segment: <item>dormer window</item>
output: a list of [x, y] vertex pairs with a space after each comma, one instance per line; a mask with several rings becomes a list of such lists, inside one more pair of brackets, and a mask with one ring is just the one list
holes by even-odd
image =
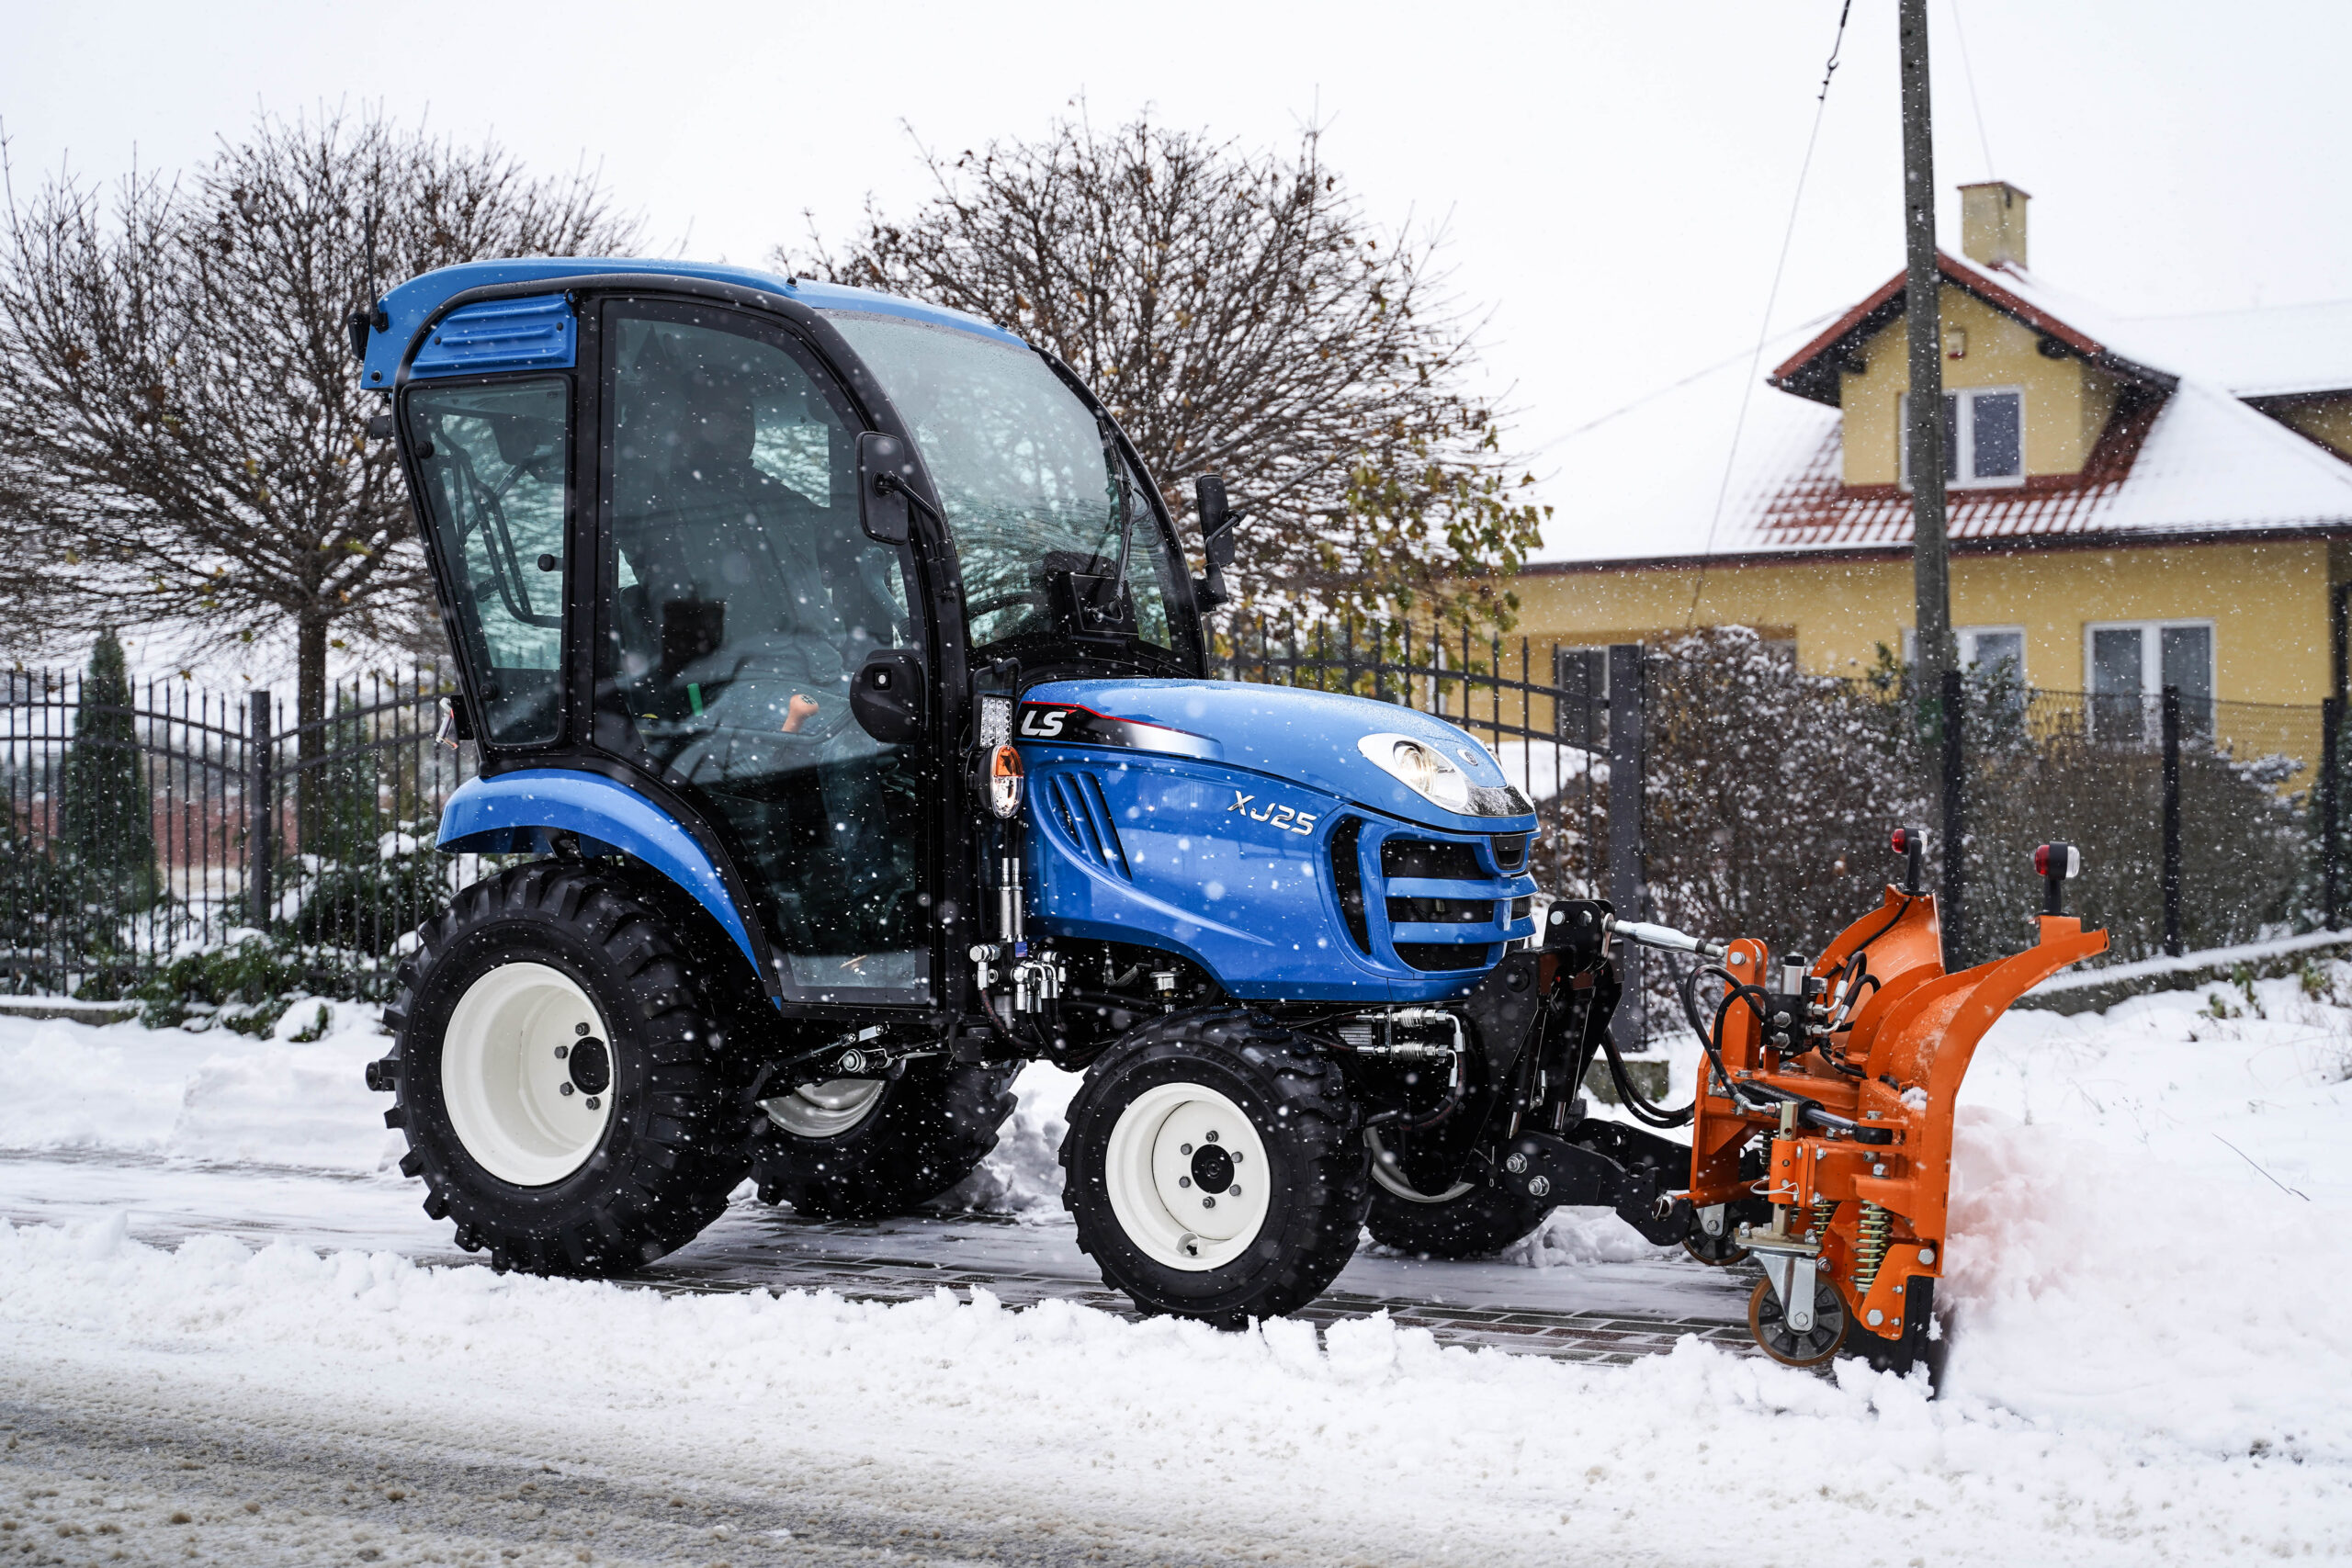
[[[1979, 388], [1949, 392], [1944, 395], [1945, 479], [1948, 485], [1996, 487], [2022, 484], [2022, 393], [2019, 388]], [[1908, 393], [1900, 397], [1899, 426], [1902, 449], [1901, 470], [1903, 488], [1910, 488]]]

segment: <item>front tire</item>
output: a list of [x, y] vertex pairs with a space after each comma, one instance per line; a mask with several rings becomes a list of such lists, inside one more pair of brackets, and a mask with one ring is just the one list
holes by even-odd
[[469, 886], [420, 932], [420, 948], [403, 964], [385, 1022], [398, 1042], [394, 1056], [376, 1068], [397, 1094], [386, 1122], [402, 1130], [410, 1145], [401, 1169], [427, 1184], [426, 1213], [453, 1222], [460, 1247], [488, 1252], [493, 1269], [600, 1277], [632, 1271], [686, 1244], [718, 1215], [746, 1167], [731, 1115], [717, 1014], [674, 931], [621, 882], [585, 866], [538, 861]]
[[1234, 1326], [1297, 1310], [1327, 1289], [1353, 1254], [1369, 1198], [1364, 1156], [1339, 1067], [1285, 1030], [1238, 1008], [1175, 1015], [1138, 1028], [1097, 1062], [1071, 1105], [1060, 1158], [1066, 1172], [1064, 1201], [1077, 1222], [1079, 1244], [1099, 1265], [1106, 1283], [1127, 1293], [1142, 1309]]

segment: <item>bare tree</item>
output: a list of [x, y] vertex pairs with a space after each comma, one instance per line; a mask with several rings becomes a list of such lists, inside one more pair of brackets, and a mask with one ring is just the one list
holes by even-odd
[[812, 233], [810, 263], [837, 281], [924, 298], [985, 317], [1063, 357], [1101, 393], [1135, 441], [1163, 496], [1184, 508], [1193, 475], [1221, 470], [1256, 516], [1239, 540], [1243, 607], [1340, 608], [1354, 615], [1507, 625], [1517, 605], [1505, 582], [1538, 537], [1543, 515], [1502, 455], [1495, 409], [1464, 389], [1475, 362], [1474, 334], [1430, 265], [1436, 240], [1383, 242], [1307, 130], [1295, 156], [1250, 153], [1142, 118], [1099, 138], [1083, 119], [1057, 122], [1042, 141], [994, 142], [953, 160], [924, 152], [936, 190], [907, 221], [891, 221], [869, 206], [863, 229], [839, 257]]
[[52, 632], [146, 621], [183, 623], [199, 641], [245, 643], [292, 629], [303, 756], [321, 750], [330, 652], [355, 638], [396, 639], [414, 626], [427, 580], [408, 501], [388, 443], [368, 440], [365, 423], [382, 404], [360, 388], [345, 319], [382, 288], [435, 266], [490, 256], [608, 253], [630, 247], [639, 233], [589, 174], [534, 180], [494, 142], [470, 148], [371, 116], [284, 119], [264, 114], [247, 135], [180, 180], [133, 172], [107, 198], [73, 177], [57, 177], [20, 204], [11, 183], [0, 269], [0, 594]]

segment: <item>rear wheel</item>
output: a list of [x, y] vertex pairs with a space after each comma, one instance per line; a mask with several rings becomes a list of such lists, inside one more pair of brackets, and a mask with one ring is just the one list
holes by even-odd
[[1325, 1291], [1353, 1253], [1369, 1198], [1364, 1157], [1339, 1068], [1284, 1029], [1234, 1008], [1172, 1016], [1139, 1028], [1100, 1059], [1072, 1103], [1060, 1158], [1066, 1172], [1064, 1201], [1077, 1221], [1079, 1243], [1102, 1269], [1104, 1280], [1146, 1309], [1233, 1325], [1296, 1310]]
[[426, 1213], [453, 1220], [459, 1247], [489, 1253], [492, 1267], [550, 1274], [603, 1275], [630, 1271], [685, 1244], [718, 1215], [743, 1172], [740, 1131], [732, 1125], [717, 1014], [669, 923], [620, 882], [585, 866], [537, 862], [470, 886], [421, 932], [385, 1017], [398, 1042], [395, 1055], [371, 1070], [371, 1078], [397, 1094], [387, 1123], [402, 1129], [410, 1146], [401, 1168], [427, 1184]]
[[787, 1202], [800, 1214], [821, 1220], [868, 1220], [905, 1212], [949, 1190], [976, 1168], [996, 1145], [1000, 1129], [1014, 1105], [1010, 1088], [1015, 1066], [954, 1066], [935, 1057], [910, 1061], [898, 1078], [843, 1078], [799, 1087], [760, 1102], [767, 1117], [752, 1145], [753, 1177], [763, 1201]]

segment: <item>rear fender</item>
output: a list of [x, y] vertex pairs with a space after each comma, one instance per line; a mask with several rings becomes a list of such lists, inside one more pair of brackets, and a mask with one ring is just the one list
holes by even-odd
[[718, 866], [683, 823], [654, 802], [607, 777], [571, 769], [532, 769], [470, 780], [452, 794], [444, 809], [437, 847], [448, 853], [547, 852], [557, 834], [573, 834], [585, 854], [623, 853], [639, 861], [679, 886], [716, 919], [760, 979], [760, 963], [745, 912], [737, 908]]

